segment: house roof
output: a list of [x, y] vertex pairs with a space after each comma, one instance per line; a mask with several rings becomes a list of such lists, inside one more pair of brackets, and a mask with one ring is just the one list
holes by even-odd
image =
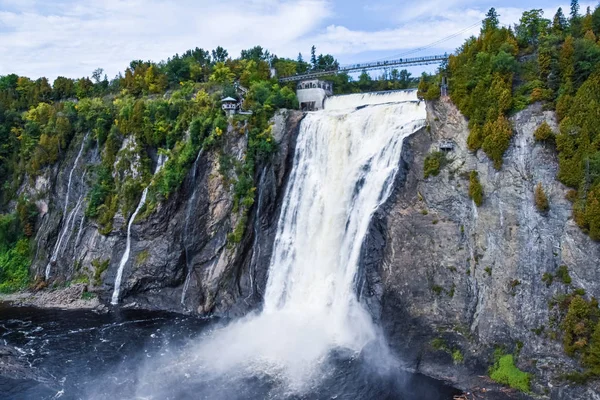
[[237, 102], [237, 100], [231, 97], [229, 97], [222, 99], [221, 102]]

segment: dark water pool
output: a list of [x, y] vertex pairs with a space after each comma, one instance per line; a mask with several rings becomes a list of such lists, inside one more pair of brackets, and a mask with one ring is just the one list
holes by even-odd
[[206, 380], [189, 380], [189, 373], [182, 373], [180, 378], [171, 376], [162, 380], [160, 374], [152, 374], [154, 381], [139, 389], [144, 377], [140, 370], [142, 365], [147, 367], [155, 361], [164, 365], [174, 353], [181, 352], [176, 356], [185, 358], [186, 345], [213, 326], [216, 321], [165, 313], [134, 310], [120, 310], [105, 314], [79, 310], [75, 311], [47, 310], [0, 305], [0, 344], [16, 349], [16, 361], [26, 373], [16, 374], [6, 373], [6, 365], [0, 377], [0, 399], [217, 399], [406, 399], [439, 400], [451, 399], [457, 392], [439, 382], [420, 375], [410, 374], [397, 370], [383, 374], [376, 372], [362, 360], [342, 353], [332, 354], [329, 373], [318, 384], [298, 393], [283, 390], [277, 382], [264, 374], [233, 379], [225, 377]]

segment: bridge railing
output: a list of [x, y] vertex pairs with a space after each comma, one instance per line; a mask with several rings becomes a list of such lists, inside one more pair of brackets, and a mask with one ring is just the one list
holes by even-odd
[[323, 76], [332, 75], [342, 72], [349, 72], [361, 70], [368, 70], [386, 68], [403, 65], [409, 65], [413, 66], [433, 64], [442, 62], [448, 59], [448, 57], [446, 54], [440, 55], [406, 58], [393, 60], [374, 62], [361, 63], [344, 66], [336, 69], [314, 71], [312, 72], [285, 77], [279, 79], [280, 82], [287, 82], [305, 80], [318, 78]]

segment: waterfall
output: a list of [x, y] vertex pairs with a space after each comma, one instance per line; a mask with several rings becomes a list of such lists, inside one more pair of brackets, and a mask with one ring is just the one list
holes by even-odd
[[[70, 219], [74, 217], [73, 211], [67, 216], [67, 211], [68, 207], [72, 181], [73, 174], [83, 153], [83, 151], [88, 135], [87, 133], [83, 139], [78, 153], [69, 174], [65, 203], [63, 209], [63, 213], [61, 219], [66, 223], [63, 224], [59, 238], [56, 243], [51, 257], [49, 262], [46, 267], [45, 274], [45, 278], [46, 282], [50, 277], [52, 265], [56, 262], [59, 252], [62, 240], [64, 237], [68, 228], [69, 223]], [[65, 215], [67, 218], [65, 222]], [[83, 176], [82, 179], [83, 182]]]
[[188, 238], [189, 234], [189, 224], [191, 217], [191, 211], [194, 205], [197, 192], [196, 182], [197, 168], [197, 164], [203, 152], [201, 148], [193, 165], [193, 169], [191, 182], [192, 188], [192, 195], [188, 202], [187, 201], [186, 216], [184, 230], [183, 242], [186, 259], [186, 263], [187, 273], [181, 296], [181, 305], [185, 307], [185, 297], [190, 284], [192, 273], [192, 266], [189, 257], [189, 242]]
[[425, 126], [426, 104], [418, 101], [415, 90], [334, 97], [326, 102], [324, 110], [307, 114], [301, 123], [292, 168], [279, 217], [262, 312], [243, 318], [215, 331], [195, 344], [180, 362], [156, 370], [156, 379], [161, 379], [170, 373], [182, 374], [174, 365], [185, 365], [185, 373], [196, 374], [198, 381], [218, 376], [245, 378], [265, 374], [285, 383], [289, 390], [302, 390], [327, 374], [327, 362], [332, 350], [340, 350], [354, 358], [368, 343], [379, 343], [380, 337], [369, 313], [359, 301], [356, 291], [361, 248], [373, 214], [390, 195], [400, 163], [403, 139]]
[[[127, 228], [126, 248], [120, 261], [115, 281], [114, 289], [111, 300], [111, 304], [116, 305], [119, 301], [120, 290], [123, 272], [125, 266], [129, 260], [131, 245], [131, 228], [137, 215], [145, 203], [149, 186], [149, 184], [143, 191], [140, 201], [134, 212], [131, 216], [128, 223]], [[155, 174], [160, 171], [166, 159], [163, 155], [159, 155]]]

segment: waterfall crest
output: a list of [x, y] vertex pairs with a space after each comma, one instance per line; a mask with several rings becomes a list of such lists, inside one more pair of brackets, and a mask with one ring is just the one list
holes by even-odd
[[[120, 289], [124, 268], [129, 259], [131, 247], [131, 227], [137, 215], [143, 206], [145, 204], [149, 186], [147, 186], [143, 191], [138, 205], [129, 220], [127, 227], [127, 231], [126, 248], [120, 261], [115, 281], [114, 289], [111, 300], [111, 304], [116, 305], [119, 301]], [[155, 174], [160, 171], [166, 159], [163, 155], [159, 155]]]

